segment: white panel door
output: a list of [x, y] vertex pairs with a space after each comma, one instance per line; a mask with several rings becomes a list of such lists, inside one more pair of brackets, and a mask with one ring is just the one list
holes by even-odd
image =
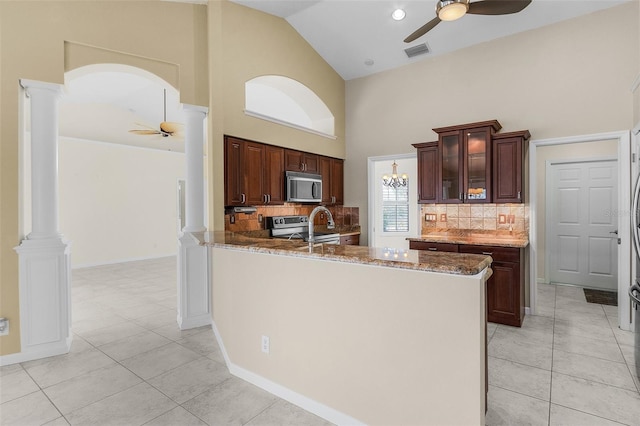
[[550, 282], [571, 284], [617, 291], [617, 220], [617, 160], [597, 160], [595, 161], [550, 163], [547, 167], [547, 239], [546, 246], [549, 269]]

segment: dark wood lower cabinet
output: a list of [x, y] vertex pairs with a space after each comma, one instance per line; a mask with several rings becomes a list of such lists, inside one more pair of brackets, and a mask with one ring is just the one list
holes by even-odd
[[490, 255], [493, 259], [492, 268], [493, 274], [487, 282], [487, 321], [496, 323], [520, 327], [524, 318], [525, 307], [524, 302], [524, 251], [519, 248], [470, 245], [460, 245], [458, 250], [462, 253], [469, 253]]
[[521, 327], [524, 316], [525, 309], [524, 302], [524, 284], [525, 280], [524, 271], [524, 250], [519, 248], [475, 245], [470, 245], [416, 241], [410, 241], [410, 249], [435, 251], [454, 252], [491, 255], [493, 261], [492, 266], [493, 274], [487, 282], [486, 294], [487, 306], [487, 318], [489, 322]]
[[341, 235], [340, 238], [340, 245], [359, 245], [359, 242], [360, 234], [352, 234], [350, 235]]
[[409, 248], [417, 250], [439, 251], [448, 252], [458, 252], [459, 250], [458, 244], [444, 243], [425, 242], [419, 241], [410, 241]]

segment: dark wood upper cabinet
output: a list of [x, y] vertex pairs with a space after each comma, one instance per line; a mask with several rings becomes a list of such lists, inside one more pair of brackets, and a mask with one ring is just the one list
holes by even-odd
[[265, 192], [268, 196], [267, 200], [269, 204], [282, 204], [286, 201], [286, 197], [284, 179], [284, 149], [282, 148], [266, 145], [265, 148]]
[[236, 206], [243, 205], [246, 200], [246, 195], [243, 191], [244, 185], [244, 170], [242, 160], [244, 145], [244, 141], [229, 137], [225, 137], [225, 160], [224, 164], [225, 174], [225, 206]]
[[438, 202], [447, 203], [491, 203], [491, 139], [493, 134], [502, 128], [500, 124], [496, 119], [491, 121], [479, 122], [433, 129], [439, 136], [438, 142], [439, 152]]
[[252, 142], [245, 142], [244, 156], [243, 160], [244, 176], [244, 191], [246, 195], [246, 204], [251, 205], [261, 204], [265, 203], [265, 181], [264, 177], [265, 171], [265, 149], [264, 145]]
[[284, 149], [233, 137], [225, 136], [225, 206], [246, 206], [268, 204], [283, 204], [285, 200], [284, 185]]
[[343, 183], [344, 179], [343, 160], [323, 156], [319, 156], [319, 173], [322, 177], [323, 184], [322, 187], [322, 204], [327, 205], [341, 205], [344, 203], [343, 196]]
[[344, 200], [343, 179], [343, 160], [323, 156], [260, 143], [230, 136], [225, 136], [224, 148], [225, 152], [224, 172], [225, 180], [225, 206], [248, 206], [270, 204], [283, 204], [286, 200], [285, 181], [285, 171], [296, 171], [321, 174], [323, 179], [323, 204], [343, 205]]
[[417, 150], [418, 174], [418, 203], [434, 203], [437, 201], [438, 185], [438, 158], [439, 160], [438, 141], [428, 142], [413, 145]]
[[514, 132], [493, 135], [493, 198], [495, 203], [520, 203], [524, 202], [523, 180], [523, 166], [525, 149], [530, 136], [529, 130]]
[[330, 165], [331, 163], [331, 177], [330, 186], [331, 190], [330, 197], [331, 204], [342, 205], [344, 204], [344, 161], [340, 159], [331, 158]]
[[530, 136], [528, 131], [515, 132], [500, 134], [501, 124], [496, 120], [492, 120], [433, 129], [438, 135], [437, 147], [431, 142], [412, 145], [418, 149], [418, 195], [419, 203], [513, 203], [524, 202], [522, 186], [524, 143]]
[[285, 170], [290, 171], [314, 173], [319, 173], [320, 168], [319, 163], [319, 157], [318, 155], [295, 150], [285, 149]]

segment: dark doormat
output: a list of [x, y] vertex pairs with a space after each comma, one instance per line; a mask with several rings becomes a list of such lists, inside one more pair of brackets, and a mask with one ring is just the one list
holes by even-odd
[[585, 288], [584, 291], [585, 296], [588, 303], [604, 304], [605, 305], [617, 306], [618, 292], [608, 291], [588, 289]]

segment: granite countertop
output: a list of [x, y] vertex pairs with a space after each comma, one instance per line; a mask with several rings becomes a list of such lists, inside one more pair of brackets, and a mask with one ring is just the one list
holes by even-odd
[[465, 244], [472, 245], [485, 245], [505, 247], [525, 248], [529, 243], [528, 232], [501, 230], [494, 231], [463, 229], [435, 229], [417, 238], [408, 238], [409, 241], [417, 241], [439, 243]]
[[345, 245], [317, 244], [310, 250], [308, 243], [293, 240], [257, 238], [243, 234], [224, 231], [209, 232], [197, 237], [201, 243], [212, 247], [251, 251], [252, 252], [320, 259], [348, 263], [365, 264], [415, 270], [463, 275], [476, 275], [491, 265], [492, 260], [490, 256], [471, 254], [466, 254], [412, 250], [398, 250]]

